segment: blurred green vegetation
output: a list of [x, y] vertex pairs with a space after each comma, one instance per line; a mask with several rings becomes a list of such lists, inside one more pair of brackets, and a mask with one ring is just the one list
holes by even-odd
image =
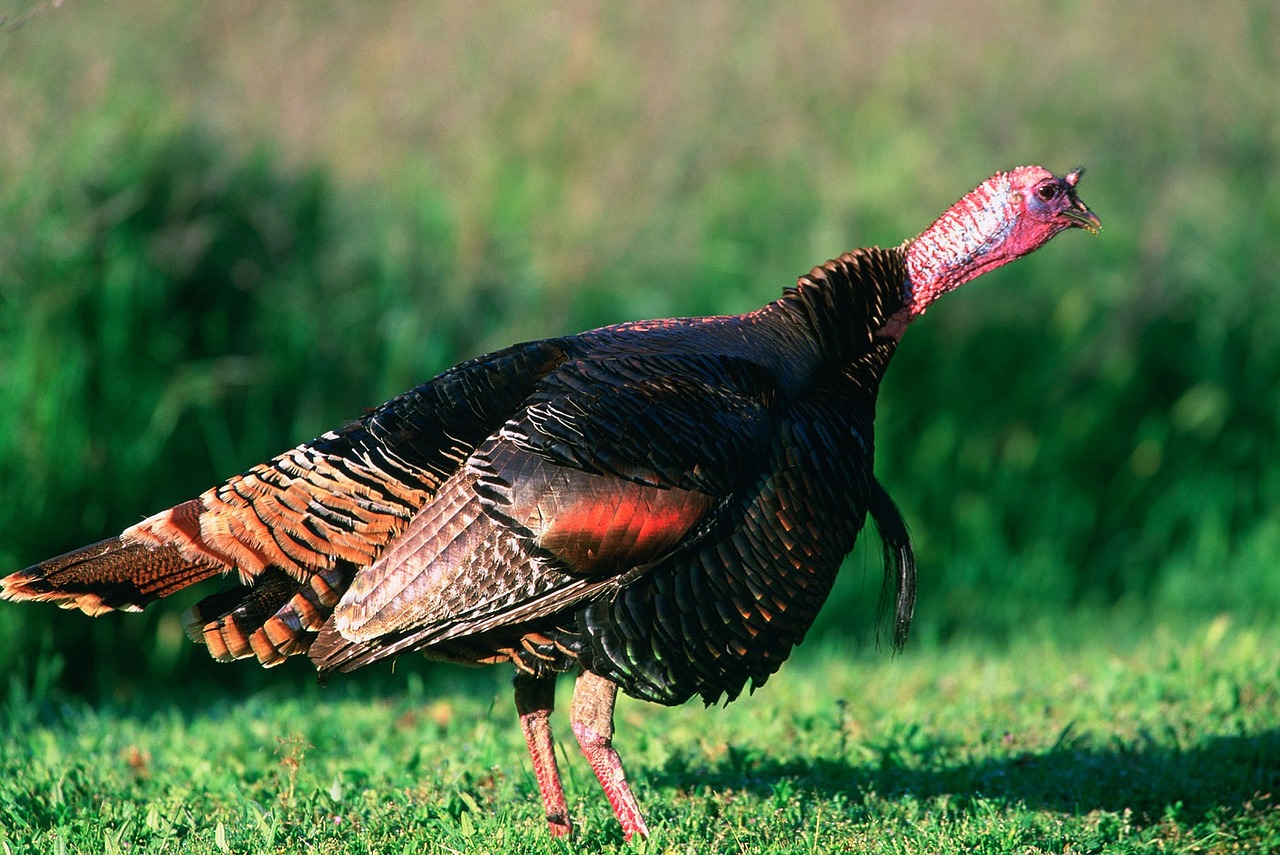
[[[1034, 161], [1059, 170], [1088, 163], [1080, 194], [1104, 220], [1101, 238], [1074, 234], [944, 300], [906, 335], [881, 393], [878, 472], [913, 526], [922, 574], [917, 637], [927, 643], [970, 634], [1001, 638], [1074, 608], [1192, 618], [1229, 610], [1248, 620], [1274, 619], [1280, 608], [1280, 303], [1274, 296], [1280, 254], [1280, 11], [1273, 2], [1241, 2], [1206, 13], [1156, 2], [804, 3], [608, 4], [239, 4], [149, 1], [129, 4], [70, 2], [0, 34], [0, 568], [13, 569], [102, 537], [349, 418], [462, 359], [508, 343], [641, 317], [743, 311], [767, 301], [811, 266], [854, 246], [902, 242], [992, 171]], [[69, 686], [123, 692], [132, 680], [184, 680], [213, 667], [180, 636], [177, 599], [143, 615], [88, 619], [34, 606], [0, 605], [0, 668], [24, 668], [38, 649], [66, 656]], [[878, 578], [875, 547], [861, 544], [817, 631], [849, 631], [837, 614], [870, 613]], [[224, 680], [258, 680], [256, 668], [221, 669]], [[137, 668], [97, 668], [137, 649]], [[13, 21], [26, 6], [0, 3]]]

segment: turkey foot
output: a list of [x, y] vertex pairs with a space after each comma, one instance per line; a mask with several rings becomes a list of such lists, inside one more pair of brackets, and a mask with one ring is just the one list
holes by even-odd
[[554, 742], [548, 719], [554, 706], [555, 677], [537, 678], [519, 675], [515, 679], [515, 701], [521, 725], [532, 761], [536, 779], [543, 799], [549, 830], [553, 838], [572, 835], [572, 824], [569, 818], [566, 801], [554, 752]]
[[571, 725], [582, 751], [600, 782], [628, 841], [637, 833], [647, 838], [649, 833], [637, 802], [626, 780], [619, 755], [612, 746], [614, 705], [618, 688], [616, 684], [590, 672], [583, 672], [577, 680], [572, 702]]

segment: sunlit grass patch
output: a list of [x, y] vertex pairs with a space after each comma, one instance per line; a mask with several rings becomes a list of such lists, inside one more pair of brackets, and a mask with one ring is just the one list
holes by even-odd
[[[1279, 842], [1280, 692], [1273, 681], [1279, 664], [1275, 632], [1222, 622], [1136, 633], [1101, 622], [1077, 622], [1084, 635], [911, 652], [899, 658], [856, 655], [826, 644], [799, 655], [765, 689], [724, 709], [664, 708], [625, 700], [620, 707], [618, 745], [655, 833], [639, 852], [1018, 852], [1268, 851]], [[83, 851], [477, 851], [570, 852], [545, 835], [541, 807], [504, 677], [495, 670], [450, 690], [451, 668], [406, 679], [402, 692], [368, 697], [356, 687], [295, 687], [194, 705], [160, 693], [126, 706], [98, 707], [10, 691], [0, 786], [4, 838], [12, 852]], [[622, 846], [620, 834], [595, 780], [573, 747], [562, 711], [556, 718], [568, 794], [583, 846]]]

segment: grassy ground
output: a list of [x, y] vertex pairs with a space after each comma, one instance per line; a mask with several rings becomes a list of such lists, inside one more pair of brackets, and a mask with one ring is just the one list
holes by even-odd
[[[830, 643], [804, 651], [763, 690], [724, 709], [664, 708], [624, 700], [619, 707], [619, 746], [654, 833], [637, 851], [685, 853], [796, 852], [1271, 852], [1280, 846], [1280, 688], [1280, 641], [1274, 628], [1243, 627], [1223, 618], [1208, 623], [1151, 628], [1075, 622], [1050, 637], [1027, 637], [1004, 649], [982, 642], [887, 656], [854, 655]], [[585, 762], [562, 742], [562, 765], [580, 839], [573, 846], [545, 838], [537, 795], [502, 672], [443, 669], [406, 678], [402, 690], [317, 689], [301, 669], [267, 692], [234, 698], [206, 686], [207, 697], [178, 699], [160, 692], [125, 705], [91, 706], [13, 685], [4, 712], [0, 772], [0, 844], [6, 852], [568, 852], [621, 846], [620, 834]]]

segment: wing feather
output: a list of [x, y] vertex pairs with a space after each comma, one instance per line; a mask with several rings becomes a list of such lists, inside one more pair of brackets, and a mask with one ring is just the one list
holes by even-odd
[[436, 496], [374, 562], [359, 572], [335, 610], [332, 625], [323, 629], [311, 654], [322, 669], [345, 668], [411, 649], [544, 618], [611, 591], [650, 563], [698, 538], [735, 485], [750, 478], [769, 448], [771, 392], [759, 372], [740, 370], [734, 375], [749, 380], [735, 389], [718, 370], [714, 383], [682, 364], [685, 373], [662, 373], [652, 361], [629, 358], [566, 361], [539, 384], [522, 409], [470, 455], [464, 467], [442, 484]]

